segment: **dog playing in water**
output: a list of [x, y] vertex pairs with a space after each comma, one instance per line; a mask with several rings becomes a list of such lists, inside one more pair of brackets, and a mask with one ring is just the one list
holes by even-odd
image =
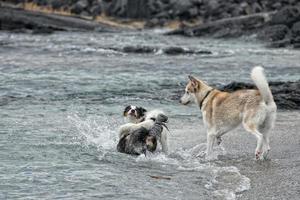
[[164, 123], [166, 123], [168, 119], [168, 117], [162, 114], [159, 114], [155, 120], [153, 126], [148, 130], [143, 127], [138, 128], [140, 129], [135, 130], [131, 133], [125, 134], [122, 135], [117, 146], [117, 150], [122, 153], [132, 154], [135, 155], [146, 154], [147, 151], [153, 152], [156, 150], [157, 146], [157, 138], [160, 138], [163, 130]]
[[127, 118], [129, 122], [134, 123], [136, 124], [141, 122], [145, 120], [146, 115], [147, 111], [145, 108], [141, 107], [133, 106], [134, 105], [130, 105], [126, 107], [125, 108], [123, 112], [123, 116]]
[[[119, 130], [119, 138], [123, 138], [123, 135], [127, 135], [134, 132], [142, 127], [149, 131], [152, 126], [154, 125], [156, 118], [160, 115], [164, 115], [164, 113], [160, 110], [153, 110], [148, 112], [145, 108], [129, 105], [131, 106], [127, 106], [124, 110], [123, 115], [129, 122], [129, 123], [122, 125]], [[161, 144], [161, 148], [164, 153], [168, 153], [168, 135], [166, 126], [164, 126], [162, 132], [158, 137], [157, 135], [157, 141]], [[165, 124], [167, 123], [166, 121]]]
[[255, 157], [257, 160], [266, 158], [269, 151], [270, 151], [269, 138], [269, 131], [274, 127], [276, 116], [277, 107], [267, 81], [262, 67], [257, 66], [252, 69], [251, 76], [258, 90], [240, 90], [230, 93], [220, 91], [211, 87], [204, 82], [192, 76], [188, 76], [190, 80], [185, 89], [185, 93], [180, 100], [180, 103], [186, 105], [195, 100], [202, 112], [204, 124], [207, 130], [207, 143], [206, 156], [209, 157], [212, 152], [214, 142], [221, 143], [221, 136], [241, 124], [242, 124], [245, 130], [255, 135], [257, 139], [257, 144], [255, 152]]

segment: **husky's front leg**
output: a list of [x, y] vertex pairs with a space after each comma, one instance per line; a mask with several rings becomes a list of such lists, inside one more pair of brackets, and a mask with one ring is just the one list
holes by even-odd
[[216, 135], [214, 131], [210, 131], [210, 129], [207, 133], [207, 145], [206, 154], [206, 158], [210, 158], [211, 154], [212, 156], [213, 146], [214, 142], [216, 138]]

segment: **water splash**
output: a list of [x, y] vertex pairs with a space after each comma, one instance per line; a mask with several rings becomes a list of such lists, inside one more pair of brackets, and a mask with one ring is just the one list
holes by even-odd
[[81, 118], [76, 114], [74, 115], [69, 115], [68, 118], [69, 123], [73, 126], [74, 131], [75, 135], [75, 139], [81, 142], [85, 146], [92, 146], [96, 147], [100, 151], [105, 151], [105, 152], [110, 150], [115, 149], [117, 142], [117, 127], [119, 126], [119, 122], [113, 118], [103, 117], [99, 118], [93, 117], [85, 118]]

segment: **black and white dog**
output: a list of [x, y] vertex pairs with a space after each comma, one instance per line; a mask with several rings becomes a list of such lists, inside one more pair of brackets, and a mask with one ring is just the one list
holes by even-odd
[[[161, 115], [165, 116], [162, 110], [156, 110], [148, 111], [144, 108], [131, 105], [126, 107], [123, 113], [124, 117], [126, 117], [129, 122], [129, 123], [122, 125], [119, 130], [119, 138], [121, 138], [132, 133], [133, 133], [143, 127], [144, 128], [148, 131], [153, 127], [158, 116]], [[163, 126], [161, 134], [156, 135], [156, 137], [157, 141], [161, 144], [161, 148], [164, 153], [168, 153], [167, 129], [166, 126]], [[166, 122], [163, 123], [166, 124]]]
[[124, 109], [123, 116], [127, 118], [128, 120], [128, 122], [134, 123], [138, 123], [144, 121], [145, 119], [145, 117], [147, 110], [141, 107], [133, 106], [134, 105], [130, 105], [128, 106]]
[[166, 123], [168, 119], [168, 117], [162, 114], [159, 114], [155, 120], [153, 126], [148, 130], [145, 128], [143, 126], [129, 134], [125, 134], [121, 137], [117, 146], [117, 150], [122, 153], [132, 154], [135, 155], [146, 154], [147, 151], [153, 152], [156, 150], [157, 146], [157, 138], [160, 138], [163, 130], [164, 123]]

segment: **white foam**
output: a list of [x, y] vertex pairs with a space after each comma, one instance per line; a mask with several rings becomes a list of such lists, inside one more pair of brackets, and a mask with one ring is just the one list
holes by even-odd
[[[135, 161], [139, 163], [157, 163], [164, 168], [173, 166], [179, 171], [196, 171], [204, 174], [208, 178], [207, 182], [203, 185], [211, 194], [216, 199], [226, 199], [231, 200], [236, 199], [236, 194], [250, 189], [250, 179], [240, 174], [239, 170], [233, 166], [223, 167], [217, 162], [207, 160], [202, 155], [206, 148], [206, 143], [202, 143], [188, 149], [178, 149], [168, 155], [161, 152], [152, 153], [147, 152], [146, 156], [143, 154], [135, 158]], [[101, 116], [101, 120], [96, 118], [89, 118], [85, 119], [81, 118], [77, 115], [68, 116], [70, 124], [75, 127], [76, 132], [75, 136], [86, 145], [91, 145], [97, 147], [100, 156], [104, 156], [105, 154], [115, 150], [116, 148], [118, 138], [117, 137], [116, 131], [121, 123], [111, 118]], [[217, 159], [218, 155], [223, 155], [227, 153], [222, 146], [214, 147], [214, 151]]]
[[76, 115], [68, 116], [68, 119], [70, 123], [75, 128], [74, 135], [78, 140], [82, 141], [84, 145], [91, 145], [97, 147], [98, 149], [109, 150], [114, 149], [116, 148], [117, 140], [117, 135], [116, 133], [118, 122], [113, 119], [105, 118], [102, 117], [101, 120], [94, 118], [90, 118], [84, 119], [75, 114]]
[[169, 164], [178, 165], [179, 165], [179, 161], [175, 159], [169, 157], [165, 154], [161, 152], [153, 153], [148, 152], [146, 155], [142, 154], [136, 158], [136, 161], [139, 162], [153, 162], [165, 164], [171, 165]]
[[225, 189], [221, 190], [217, 190], [212, 193], [212, 194], [214, 198], [214, 199], [227, 200], [235, 200], [236, 198], [236, 197], [235, 193], [229, 190]]
[[[239, 170], [234, 166], [223, 167], [216, 163], [206, 159], [198, 155], [204, 152], [206, 147], [206, 142], [195, 146], [189, 149], [183, 150], [182, 149], [175, 155], [179, 154], [181, 159], [184, 159], [180, 163], [177, 169], [181, 171], [198, 171], [201, 173], [205, 173], [210, 175], [210, 180], [203, 186], [207, 189], [212, 191], [212, 196], [216, 199], [226, 199], [231, 200], [236, 198], [236, 194], [243, 192], [250, 189], [251, 187], [249, 178], [241, 174]], [[217, 146], [219, 147], [214, 147], [214, 151], [217, 159], [217, 155], [225, 155], [226, 153], [225, 149], [221, 146]]]

